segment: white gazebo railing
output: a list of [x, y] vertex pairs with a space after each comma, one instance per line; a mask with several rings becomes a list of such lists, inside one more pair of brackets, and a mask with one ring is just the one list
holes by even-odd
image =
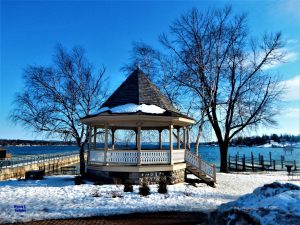
[[[107, 150], [106, 163], [105, 160], [105, 150], [90, 150], [89, 155], [89, 163], [92, 164], [110, 163], [117, 164], [139, 164], [137, 163], [144, 164], [168, 164], [171, 162], [170, 155], [171, 155], [169, 150], [140, 150], [142, 151], [134, 150]], [[173, 162], [176, 163], [183, 162], [185, 161], [184, 156], [185, 158], [185, 150], [173, 150]]]

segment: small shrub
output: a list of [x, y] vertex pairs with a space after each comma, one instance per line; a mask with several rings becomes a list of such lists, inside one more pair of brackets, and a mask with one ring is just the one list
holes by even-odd
[[158, 193], [162, 194], [166, 194], [168, 192], [167, 187], [167, 178], [165, 176], [161, 175], [159, 179], [158, 189]]
[[93, 197], [101, 197], [101, 195], [99, 191], [97, 190], [95, 190], [92, 194]]
[[94, 185], [103, 185], [105, 183], [102, 181], [96, 181], [95, 180]]
[[133, 192], [133, 187], [132, 183], [128, 180], [126, 180], [124, 184], [124, 192]]
[[112, 198], [116, 198], [117, 197], [122, 198], [123, 197], [121, 193], [122, 192], [115, 191], [113, 191], [110, 193]]
[[146, 196], [150, 195], [150, 189], [145, 178], [144, 177], [142, 184], [139, 188], [139, 194], [142, 196]]
[[74, 180], [75, 185], [80, 185], [84, 182], [82, 182], [82, 177], [80, 176], [76, 176], [75, 175]]
[[192, 196], [192, 192], [187, 186], [185, 189], [184, 195], [185, 193], [185, 196], [189, 196], [188, 197]]

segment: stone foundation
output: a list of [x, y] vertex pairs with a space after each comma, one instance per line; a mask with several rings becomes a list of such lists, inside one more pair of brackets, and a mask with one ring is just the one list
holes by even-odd
[[174, 171], [169, 171], [141, 172], [115, 172], [101, 171], [90, 169], [87, 170], [88, 177], [94, 180], [103, 182], [104, 183], [114, 183], [121, 184], [128, 180], [132, 183], [137, 185], [141, 184], [144, 180], [149, 184], [157, 184], [161, 175], [166, 177], [169, 184], [174, 184], [184, 182], [185, 170], [186, 169], [172, 170]]

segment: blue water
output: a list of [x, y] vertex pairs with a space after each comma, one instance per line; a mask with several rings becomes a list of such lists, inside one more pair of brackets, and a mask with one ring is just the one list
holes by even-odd
[[[241, 155], [245, 154], [246, 157], [250, 157], [252, 151], [256, 159], [259, 154], [263, 155], [265, 160], [269, 160], [269, 152], [271, 152], [273, 160], [280, 160], [281, 156], [284, 156], [286, 161], [292, 161], [296, 160], [296, 161], [300, 162], [300, 148], [294, 148], [293, 153], [285, 153], [282, 148], [269, 148], [247, 147], [229, 147], [229, 154], [233, 156], [237, 154]], [[53, 154], [71, 152], [79, 152], [79, 148], [76, 146], [8, 146], [3, 148], [7, 149], [13, 156], [24, 155], [47, 154]], [[215, 163], [218, 167], [220, 159], [219, 146], [211, 146], [201, 145], [199, 149], [199, 155], [205, 160], [211, 163]], [[159, 146], [155, 145], [143, 144], [141, 149], [155, 149]], [[128, 147], [134, 150], [134, 144]], [[163, 145], [164, 149], [166, 149], [169, 147], [167, 145]], [[118, 146], [119, 150], [123, 146]], [[176, 149], [176, 145], [174, 145], [174, 149]]]
[[46, 154], [54, 154], [70, 152], [77, 152], [79, 151], [79, 147], [75, 146], [4, 146], [6, 147], [2, 147], [10, 152], [13, 156], [26, 155]]

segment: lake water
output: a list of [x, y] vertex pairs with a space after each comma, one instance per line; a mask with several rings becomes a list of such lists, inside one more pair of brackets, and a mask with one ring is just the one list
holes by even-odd
[[[285, 160], [290, 161], [296, 160], [299, 164], [300, 160], [300, 148], [294, 148], [294, 150], [291, 154], [290, 152], [285, 153], [282, 148], [269, 148], [247, 147], [229, 147], [229, 154], [232, 155], [240, 154], [240, 155], [244, 154], [248, 157], [250, 157], [252, 151], [256, 159], [259, 154], [263, 155], [265, 160], [269, 160], [269, 152], [271, 152], [273, 160], [280, 160], [281, 156], [285, 156]], [[3, 148], [7, 149], [13, 156], [24, 155], [47, 154], [54, 154], [70, 152], [78, 152], [79, 148], [76, 146], [8, 146]], [[199, 154], [202, 158], [210, 163], [215, 163], [218, 167], [220, 159], [219, 146], [211, 146], [201, 145], [199, 149]], [[142, 148], [146, 148], [151, 149], [151, 145], [143, 145]], [[167, 144], [163, 146], [167, 149]], [[174, 145], [175, 150], [177, 145]]]

